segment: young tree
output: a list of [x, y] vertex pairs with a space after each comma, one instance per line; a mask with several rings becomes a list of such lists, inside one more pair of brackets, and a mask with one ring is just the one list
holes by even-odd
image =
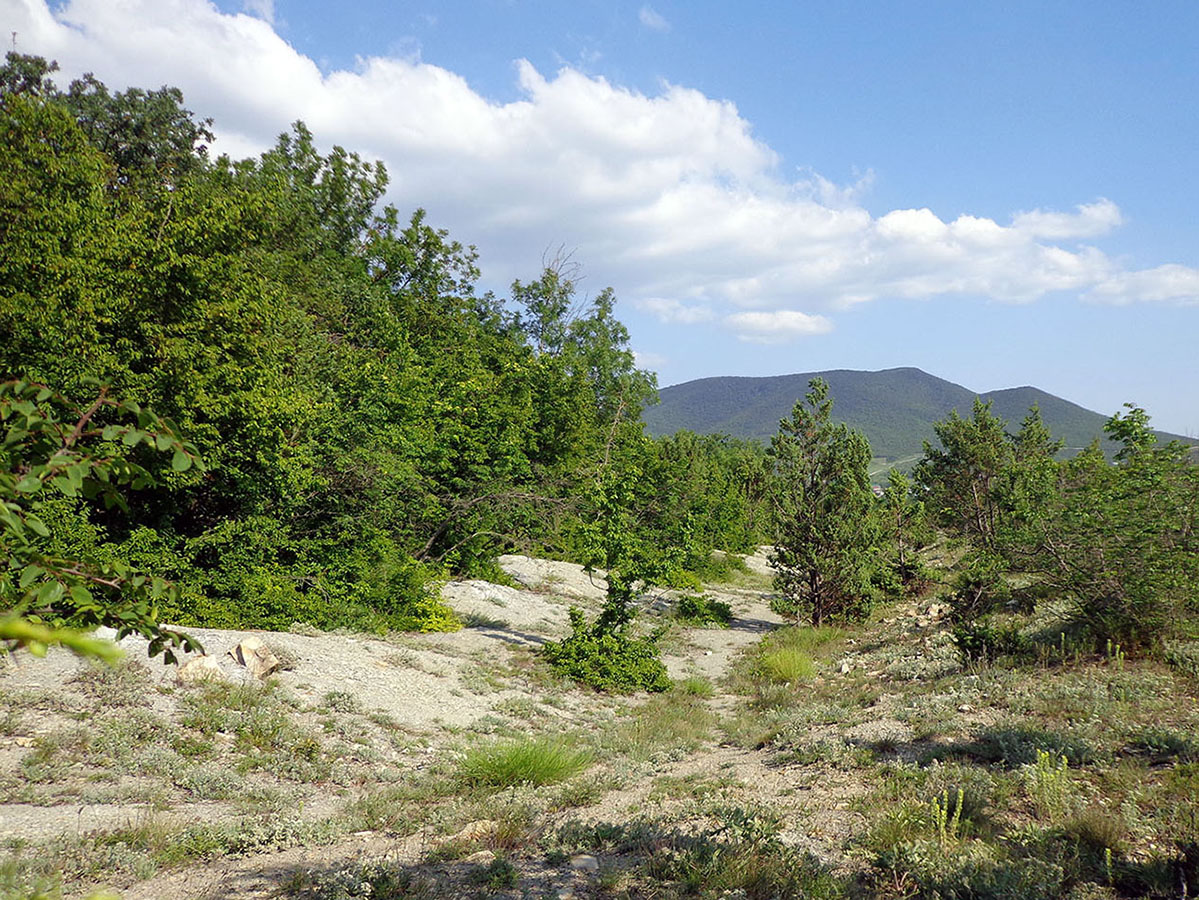
[[991, 403], [975, 398], [971, 418], [964, 419], [954, 410], [947, 420], [933, 425], [942, 449], [937, 449], [925, 442], [924, 457], [914, 472], [916, 484], [925, 492], [929, 511], [945, 525], [977, 541], [980, 549], [993, 550], [1000, 525], [1001, 511], [996, 490], [1001, 474], [1011, 461], [1012, 450], [1004, 430], [1005, 422], [991, 413]]
[[903, 472], [893, 469], [889, 473], [888, 483], [882, 498], [881, 512], [888, 541], [893, 542], [895, 557], [895, 570], [901, 584], [907, 585], [916, 579], [921, 570], [917, 550], [920, 545], [919, 536], [925, 528], [925, 514], [923, 502], [913, 496], [911, 481]]
[[815, 627], [829, 618], [852, 618], [867, 611], [871, 595], [869, 576], [872, 552], [876, 546], [876, 519], [872, 514], [873, 499], [868, 476], [870, 449], [865, 437], [844, 425], [831, 422], [832, 403], [826, 382], [815, 378], [805, 399], [796, 403], [791, 418], [782, 420], [770, 450], [774, 463], [774, 496], [776, 539], [769, 560], [776, 571], [775, 586], [781, 595], [773, 606], [777, 612], [808, 616]]
[[1199, 490], [1199, 468], [1188, 459], [1188, 448], [1177, 442], [1156, 447], [1145, 410], [1130, 406], [1128, 414], [1112, 416], [1104, 430], [1123, 445], [1113, 466], [1106, 460], [1097, 443], [1061, 467], [1060, 492], [1038, 526], [1039, 540], [1032, 559], [1047, 584], [1073, 603], [1075, 618], [1087, 626], [1098, 643], [1113, 639], [1126, 647], [1153, 646], [1199, 612]]

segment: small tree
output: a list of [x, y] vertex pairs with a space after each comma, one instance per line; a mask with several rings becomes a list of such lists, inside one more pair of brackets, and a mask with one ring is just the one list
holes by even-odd
[[627, 440], [629, 446], [614, 447], [618, 434], [619, 421], [612, 427], [609, 448], [588, 493], [588, 510], [581, 530], [583, 559], [588, 573], [603, 569], [607, 584], [605, 604], [594, 623], [588, 624], [582, 610], [570, 610], [572, 633], [561, 641], [547, 643], [541, 651], [549, 663], [560, 672], [601, 690], [666, 690], [671, 683], [656, 646], [661, 632], [640, 638], [632, 630], [637, 611], [637, 597], [657, 583], [663, 582], [675, 565], [680, 551], [656, 547], [646, 540], [636, 514], [636, 496], [644, 475], [631, 454], [644, 439], [640, 435]]
[[1061, 467], [1059, 490], [1047, 515], [1039, 522], [1033, 560], [1047, 584], [1073, 602], [1075, 618], [1089, 628], [1098, 643], [1115, 640], [1127, 647], [1152, 646], [1199, 613], [1199, 479], [1199, 469], [1188, 459], [1188, 448], [1178, 442], [1157, 446], [1144, 410], [1131, 406], [1127, 415], [1115, 414], [1104, 429], [1122, 444], [1115, 466], [1107, 462], [1097, 443]]
[[1006, 434], [1004, 421], [991, 412], [991, 403], [975, 398], [971, 418], [964, 419], [954, 410], [948, 419], [933, 426], [942, 448], [938, 450], [925, 441], [924, 457], [915, 470], [915, 482], [925, 493], [929, 510], [941, 523], [974, 540], [981, 549], [993, 550], [1001, 522], [1001, 509], [997, 492], [1001, 475], [1010, 464], [1013, 450]]
[[0, 422], [6, 431], [0, 447], [0, 646], [23, 647], [41, 656], [49, 645], [62, 645], [81, 655], [111, 660], [120, 654], [114, 645], [90, 637], [85, 631], [100, 625], [115, 629], [118, 639], [136, 633], [149, 639], [149, 653], [175, 662], [174, 648], [199, 649], [199, 645], [186, 635], [163, 626], [158, 620], [158, 603], [177, 601], [177, 588], [162, 579], [146, 575], [121, 562], [100, 558], [69, 558], [53, 552], [53, 534], [40, 514], [47, 496], [100, 501], [107, 507], [125, 506], [119, 487], [141, 488], [153, 482], [152, 474], [133, 458], [139, 446], [172, 453], [171, 469], [180, 473], [200, 463], [193, 447], [181, 439], [172, 425], [128, 401], [109, 399], [104, 389], [86, 409], [78, 409], [45, 386], [21, 381], [0, 382]]
[[852, 618], [867, 612], [872, 593], [869, 580], [873, 551], [877, 544], [877, 520], [872, 514], [873, 501], [868, 474], [870, 449], [865, 437], [844, 425], [831, 422], [832, 402], [826, 382], [815, 378], [805, 399], [797, 402], [790, 419], [783, 419], [769, 451], [774, 460], [773, 491], [776, 533], [775, 546], [768, 559], [776, 571], [775, 586], [780, 595], [772, 605], [779, 613], [807, 617], [818, 627], [828, 618]]
[[917, 580], [922, 570], [917, 550], [923, 543], [921, 538], [926, 529], [924, 505], [920, 500], [913, 496], [911, 480], [902, 472], [892, 468], [889, 474], [888, 483], [882, 497], [881, 512], [886, 537], [895, 552], [894, 567], [901, 585], [906, 586]]

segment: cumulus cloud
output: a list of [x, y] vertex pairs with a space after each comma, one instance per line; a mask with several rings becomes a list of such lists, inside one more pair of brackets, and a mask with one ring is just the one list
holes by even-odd
[[646, 5], [640, 8], [639, 13], [639, 21], [645, 27], [652, 30], [663, 32], [667, 31], [671, 28], [668, 20], [650, 6]]
[[1088, 243], [1122, 224], [1117, 204], [1102, 198], [1065, 212], [1041, 209], [1016, 213], [1008, 223], [966, 214], [945, 222], [928, 208], [897, 209], [875, 217], [860, 204], [871, 175], [843, 188], [813, 173], [784, 178], [778, 155], [758, 138], [733, 104], [675, 84], [650, 96], [567, 66], [550, 75], [521, 60], [514, 67], [520, 98], [504, 103], [490, 101], [454, 72], [415, 58], [362, 58], [353, 70], [325, 71], [285, 42], [267, 20], [271, 0], [245, 0], [256, 15], [222, 13], [205, 0], [72, 0], [52, 8], [44, 0], [0, 0], [6, 28], [20, 32], [25, 50], [58, 59], [68, 77], [90, 70], [113, 87], [176, 85], [184, 90], [189, 107], [216, 120], [217, 149], [238, 156], [262, 151], [296, 119], [303, 119], [326, 146], [336, 142], [386, 162], [393, 179], [389, 199], [402, 209], [424, 206], [432, 221], [480, 248], [485, 273], [494, 284], [530, 275], [540, 249], [567, 243], [597, 279], [665, 321], [691, 325], [721, 316], [746, 339], [763, 340], [828, 331], [828, 311], [882, 299], [962, 295], [1023, 304], [1063, 290], [1102, 303], [1199, 301], [1199, 270], [1173, 264], [1136, 272]]
[[742, 341], [764, 344], [787, 343], [799, 337], [824, 334], [832, 330], [832, 322], [825, 316], [808, 314], [800, 311], [783, 309], [771, 311], [753, 311], [737, 313], [727, 316], [724, 321]]

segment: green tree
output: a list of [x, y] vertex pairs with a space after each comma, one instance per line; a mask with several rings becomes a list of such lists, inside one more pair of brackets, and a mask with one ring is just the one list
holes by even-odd
[[963, 419], [954, 409], [948, 419], [933, 426], [941, 447], [937, 449], [925, 441], [924, 456], [914, 471], [915, 482], [924, 493], [926, 505], [937, 520], [958, 533], [970, 537], [981, 549], [994, 550], [1001, 523], [1002, 510], [998, 493], [999, 481], [1012, 460], [1012, 449], [1005, 433], [1005, 422], [991, 412], [991, 403], [975, 398], [971, 417]]
[[776, 571], [775, 585], [780, 595], [774, 605], [778, 612], [807, 617], [817, 627], [829, 619], [849, 619], [867, 612], [871, 598], [870, 574], [877, 535], [868, 471], [871, 450], [864, 436], [831, 420], [832, 402], [826, 382], [814, 378], [804, 399], [796, 402], [791, 418], [783, 420], [770, 448], [774, 466], [775, 545], [769, 558]]
[[894, 568], [901, 585], [908, 585], [920, 578], [921, 568], [918, 553], [927, 529], [924, 504], [913, 493], [911, 480], [903, 472], [893, 469], [889, 472], [888, 483], [882, 496], [881, 511], [885, 533], [889, 542], [894, 549], [895, 559]]
[[1045, 515], [1037, 521], [1037, 539], [1031, 550], [1032, 563], [1047, 586], [1073, 604], [1075, 618], [1087, 627], [1100, 646], [1109, 639], [1129, 648], [1155, 645], [1173, 632], [1193, 630], [1199, 595], [1199, 469], [1188, 459], [1188, 448], [1177, 442], [1157, 447], [1144, 410], [1130, 405], [1127, 415], [1114, 414], [1104, 429], [1122, 444], [1116, 465], [1108, 463], [1097, 443], [1061, 466], [1058, 489]]

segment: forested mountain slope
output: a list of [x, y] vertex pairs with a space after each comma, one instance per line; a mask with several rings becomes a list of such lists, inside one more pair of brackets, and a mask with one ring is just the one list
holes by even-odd
[[[981, 394], [910, 366], [874, 372], [838, 370], [767, 377], [710, 377], [660, 389], [660, 403], [645, 410], [643, 418], [651, 435], [666, 435], [683, 428], [702, 434], [724, 433], [737, 437], [768, 441], [814, 377], [824, 378], [835, 401], [834, 418], [862, 432], [870, 442], [874, 456], [897, 460], [921, 454], [924, 440], [934, 441], [933, 423], [946, 417], [954, 409], [967, 416], [976, 395], [993, 402], [993, 411], [1015, 429], [1034, 403], [1038, 405], [1047, 426], [1069, 448], [1081, 448], [1103, 435], [1102, 426], [1108, 417], [1028, 385]], [[1163, 441], [1177, 436], [1158, 433]]]

